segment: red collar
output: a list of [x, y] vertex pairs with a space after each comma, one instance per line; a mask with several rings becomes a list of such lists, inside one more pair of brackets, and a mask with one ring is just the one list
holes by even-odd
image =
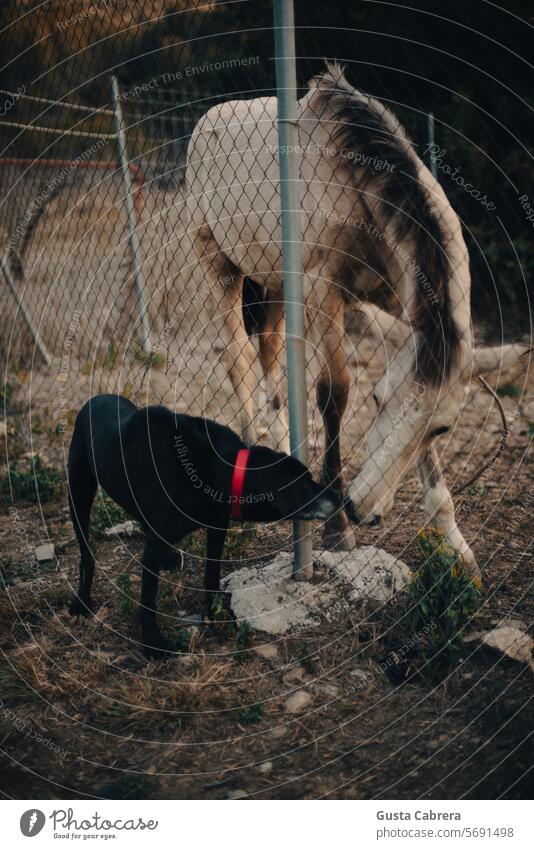
[[231, 518], [238, 521], [242, 521], [242, 496], [246, 471], [250, 453], [249, 449], [240, 449], [237, 455], [233, 471], [231, 491]]

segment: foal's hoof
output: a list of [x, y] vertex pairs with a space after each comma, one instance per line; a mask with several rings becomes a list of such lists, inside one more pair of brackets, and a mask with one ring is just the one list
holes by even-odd
[[69, 613], [73, 616], [82, 616], [87, 617], [91, 616], [93, 612], [92, 607], [90, 600], [86, 602], [81, 599], [77, 596], [74, 596], [70, 604], [69, 609]]
[[326, 528], [323, 534], [323, 541], [326, 549], [330, 551], [349, 551], [353, 549], [356, 543], [353, 531], [349, 526], [344, 527]]
[[483, 583], [483, 575], [472, 552], [470, 551], [462, 553], [462, 560], [469, 578], [478, 589], [482, 589]]

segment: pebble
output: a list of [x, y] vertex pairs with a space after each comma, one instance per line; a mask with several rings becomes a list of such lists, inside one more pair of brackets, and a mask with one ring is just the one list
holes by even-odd
[[278, 650], [276, 646], [269, 644], [254, 647], [254, 652], [263, 658], [269, 660], [273, 660], [278, 657]]
[[301, 690], [292, 694], [285, 702], [285, 708], [288, 713], [295, 714], [299, 713], [304, 710], [311, 701], [311, 695], [307, 692]]
[[235, 800], [243, 798], [248, 796], [247, 792], [241, 789], [237, 789], [232, 791], [228, 794], [228, 799]]
[[274, 739], [279, 739], [286, 736], [288, 732], [288, 730], [286, 726], [278, 726], [272, 730], [271, 735]]
[[46, 543], [35, 547], [34, 554], [38, 562], [41, 563], [52, 561], [55, 559], [54, 545]]
[[283, 676], [283, 682], [287, 685], [291, 685], [300, 683], [304, 679], [305, 673], [304, 667], [299, 664], [290, 668]]
[[267, 761], [258, 765], [258, 770], [260, 773], [265, 775], [268, 774], [272, 771], [273, 767], [273, 763], [271, 761]]

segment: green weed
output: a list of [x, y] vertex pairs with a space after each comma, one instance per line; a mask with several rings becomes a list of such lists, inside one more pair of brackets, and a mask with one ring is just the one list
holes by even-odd
[[496, 392], [499, 397], [509, 397], [515, 399], [521, 398], [522, 391], [517, 385], [508, 383], [501, 386], [497, 388]]
[[419, 667], [422, 674], [432, 680], [442, 680], [458, 662], [464, 652], [462, 631], [479, 609], [482, 601], [481, 592], [469, 576], [455, 551], [447, 545], [439, 531], [421, 531], [419, 535], [420, 546], [425, 560], [410, 584], [408, 599], [410, 611], [409, 620], [414, 632], [419, 637], [418, 642], [420, 657]]
[[20, 500], [32, 503], [45, 503], [50, 501], [60, 494], [63, 479], [61, 473], [52, 467], [45, 465], [39, 456], [35, 455], [31, 461], [31, 468], [27, 471], [18, 471], [15, 465], [10, 466], [8, 475], [0, 479], [0, 492], [6, 499]]
[[90, 522], [90, 532], [95, 535], [102, 535], [106, 529], [114, 526], [125, 521], [129, 518], [125, 511], [110, 498], [104, 492], [100, 490], [93, 505]]
[[264, 714], [264, 704], [259, 701], [254, 704], [241, 709], [238, 713], [239, 721], [243, 724], [256, 724], [260, 722]]

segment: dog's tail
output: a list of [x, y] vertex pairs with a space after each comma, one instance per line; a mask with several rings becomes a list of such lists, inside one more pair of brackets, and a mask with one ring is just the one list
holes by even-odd
[[249, 337], [262, 333], [265, 325], [267, 310], [267, 293], [265, 287], [248, 277], [245, 277], [243, 288], [243, 301], [242, 305], [244, 326]]

